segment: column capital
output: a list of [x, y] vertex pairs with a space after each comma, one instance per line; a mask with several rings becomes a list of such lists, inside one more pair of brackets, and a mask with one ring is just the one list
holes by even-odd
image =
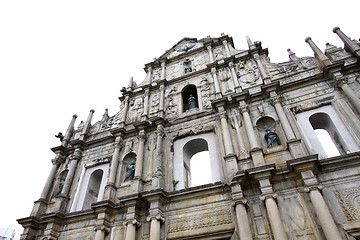
[[315, 185], [311, 186], [308, 186], [304, 187], [304, 192], [310, 193], [308, 192], [315, 190], [319, 190], [321, 191], [325, 188], [321, 185]]
[[231, 61], [228, 63], [229, 67], [232, 67], [230, 68], [234, 67], [234, 65], [233, 61]]
[[161, 222], [162, 223], [163, 223], [165, 222], [165, 218], [160, 215], [155, 215], [157, 216], [149, 216], [145, 219], [149, 222], [153, 220], [157, 220]]
[[164, 126], [163, 128], [162, 124], [158, 124], [160, 125], [157, 125], [157, 128], [155, 132], [158, 137], [161, 136], [159, 137], [163, 137], [165, 135], [164, 130]]
[[248, 206], [248, 202], [247, 199], [243, 198], [239, 199], [234, 199], [234, 200], [232, 204], [234, 207], [239, 204], [241, 204], [247, 206]]
[[248, 105], [244, 102], [240, 102], [239, 104], [239, 108], [242, 114], [245, 114], [243, 113], [248, 112]]
[[146, 133], [144, 129], [143, 129], [139, 131], [139, 134], [138, 139], [144, 141], [146, 140]]
[[216, 68], [211, 68], [211, 72], [212, 74], [216, 74], [217, 73]]
[[276, 200], [278, 198], [278, 194], [274, 193], [270, 193], [272, 194], [268, 194], [262, 195], [259, 197], [261, 201], [266, 201], [264, 200], [269, 199], [271, 198]]
[[117, 148], [125, 147], [124, 146], [123, 140], [121, 136], [119, 136], [117, 137], [116, 138], [114, 142], [114, 146]]
[[52, 164], [56, 166], [60, 165], [62, 162], [60, 158], [56, 156], [55, 158], [51, 159]]
[[74, 152], [71, 154], [70, 159], [71, 160], [80, 160], [82, 156], [82, 151], [78, 148], [76, 148]]
[[162, 61], [161, 64], [162, 67], [165, 67], [166, 63], [165, 61]]
[[95, 226], [93, 230], [96, 231], [100, 230], [101, 231], [105, 231], [103, 232], [109, 233], [110, 232], [110, 228], [102, 225], [98, 225], [100, 226]]
[[162, 91], [166, 89], [165, 88], [164, 84], [161, 84], [159, 88], [161, 92]]
[[128, 225], [129, 224], [135, 225], [135, 227], [140, 227], [141, 225], [141, 223], [136, 219], [132, 219], [134, 220], [129, 220], [125, 222], [124, 221], [124, 226]]
[[278, 96], [274, 96], [270, 97], [270, 103], [275, 106], [277, 104], [281, 104], [280, 97]]
[[207, 49], [210, 50], [212, 50], [212, 46], [211, 45], [207, 45]]

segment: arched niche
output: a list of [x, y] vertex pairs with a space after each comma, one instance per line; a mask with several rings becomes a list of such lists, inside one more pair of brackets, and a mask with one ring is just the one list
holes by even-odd
[[269, 149], [267, 141], [265, 137], [266, 131], [266, 129], [268, 129], [273, 132], [277, 134], [278, 137], [280, 142], [274, 145], [281, 146], [281, 143], [283, 143], [283, 140], [280, 128], [276, 122], [272, 117], [266, 116], [264, 117], [262, 117], [257, 120], [256, 125], [259, 135], [262, 147], [264, 148], [262, 149]]
[[55, 182], [53, 192], [52, 197], [55, 197], [61, 193], [63, 186], [65, 182], [66, 177], [68, 173], [68, 170], [65, 170], [61, 172], [58, 176]]
[[132, 161], [135, 163], [136, 163], [136, 160], [137, 156], [134, 152], [130, 152], [126, 154], [122, 161], [122, 165], [120, 177], [121, 177], [120, 182], [120, 183], [124, 183], [126, 172], [126, 168], [130, 165]]
[[[198, 98], [197, 89], [195, 85], [188, 85], [182, 89], [182, 112], [185, 112], [189, 110], [199, 108], [199, 103]], [[191, 101], [192, 103], [189, 102]]]

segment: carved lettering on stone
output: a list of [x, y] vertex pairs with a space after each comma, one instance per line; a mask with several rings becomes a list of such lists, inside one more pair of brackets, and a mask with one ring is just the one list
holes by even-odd
[[171, 219], [169, 225], [168, 229], [168, 233], [172, 233], [198, 229], [210, 227], [220, 225], [232, 223], [231, 213], [230, 210], [219, 210], [221, 211], [217, 211], [200, 214], [189, 216], [183, 217], [185, 216], [181, 216], [174, 219]]
[[360, 220], [360, 192], [359, 188], [355, 188], [353, 189], [349, 189], [341, 191], [335, 192], [335, 194], [340, 204], [345, 215], [349, 221], [356, 220]]

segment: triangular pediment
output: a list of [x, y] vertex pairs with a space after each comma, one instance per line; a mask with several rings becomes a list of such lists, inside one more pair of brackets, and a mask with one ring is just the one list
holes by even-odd
[[168, 58], [169, 59], [173, 57], [175, 57], [179, 55], [193, 50], [203, 46], [203, 43], [198, 41], [196, 38], [184, 38], [181, 40], [171, 48], [165, 52], [161, 57], [160, 55], [160, 59], [164, 58]]

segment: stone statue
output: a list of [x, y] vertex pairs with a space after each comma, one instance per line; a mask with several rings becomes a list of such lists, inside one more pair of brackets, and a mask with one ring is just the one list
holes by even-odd
[[188, 98], [189, 108], [188, 107], [189, 111], [191, 109], [197, 108], [197, 103], [196, 98], [192, 95], [194, 94], [190, 94], [190, 97]]
[[59, 185], [58, 190], [55, 195], [55, 197], [56, 197], [61, 194], [62, 190], [64, 186], [65, 180], [62, 180]]
[[265, 135], [266, 136], [264, 136], [267, 142], [267, 148], [269, 148], [277, 146], [281, 144], [280, 140], [277, 134], [269, 129], [270, 128], [266, 128]]
[[190, 65], [187, 65], [185, 68], [185, 75], [187, 73], [191, 73], [192, 71], [192, 69]]
[[135, 165], [134, 161], [131, 161], [130, 165], [126, 167], [126, 173], [125, 177], [124, 182], [129, 181], [131, 181], [134, 177], [135, 169]]

